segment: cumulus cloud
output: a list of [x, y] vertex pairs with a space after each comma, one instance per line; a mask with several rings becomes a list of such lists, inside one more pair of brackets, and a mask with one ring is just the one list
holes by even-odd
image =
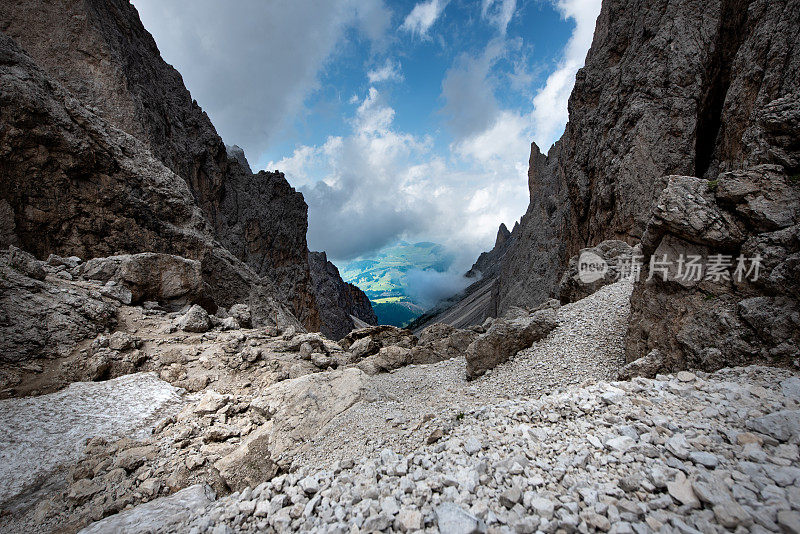
[[505, 35], [507, 27], [513, 16], [516, 9], [516, 0], [482, 0], [481, 11], [482, 17], [495, 25], [501, 34]]
[[445, 102], [442, 112], [453, 135], [458, 139], [463, 138], [481, 131], [490, 126], [499, 109], [494, 93], [495, 89], [495, 81], [491, 75], [491, 70], [496, 61], [504, 53], [504, 45], [500, 40], [494, 40], [489, 44], [481, 55], [477, 57], [461, 55], [447, 72], [443, 81], [441, 95]]
[[392, 130], [395, 111], [384, 102], [383, 96], [375, 87], [371, 87], [359, 103], [351, 123], [351, 133], [344, 137], [330, 137], [322, 146], [299, 146], [291, 156], [269, 164], [270, 168], [283, 168], [291, 182], [299, 187], [309, 205], [309, 246], [313, 249], [325, 249], [333, 260], [346, 260], [388, 245], [403, 235], [421, 231], [427, 223], [425, 212], [434, 210], [427, 203], [406, 192], [406, 188], [413, 188], [413, 173], [406, 172], [419, 157], [429, 152], [430, 140]]
[[454, 161], [446, 160], [432, 151], [432, 138], [400, 132], [394, 124], [395, 111], [377, 88], [371, 86], [359, 102], [350, 124], [351, 132], [344, 137], [330, 137], [323, 145], [298, 147], [291, 156], [268, 164], [269, 168], [282, 168], [291, 182], [300, 188], [309, 206], [309, 246], [313, 249], [324, 248], [333, 260], [344, 261], [367, 254], [401, 239], [413, 241], [423, 239], [438, 242], [457, 252], [453, 272], [463, 272], [490, 242], [500, 222], [514, 220], [526, 207], [524, 171], [489, 160], [464, 162], [457, 153]]
[[[555, 69], [541, 88], [532, 87], [531, 62], [519, 54], [522, 44], [504, 36], [518, 3], [512, 0], [482, 0], [479, 15], [499, 33], [479, 53], [458, 55], [442, 82], [442, 115], [453, 138], [446, 150], [435, 149], [432, 137], [398, 129], [395, 109], [387, 102], [383, 84], [404, 79], [397, 54], [388, 54], [380, 46], [395, 42], [386, 36], [392, 17], [383, 0], [271, 0], [242, 0], [231, 4], [207, 0], [133, 0], [147, 26], [157, 37], [163, 56], [180, 70], [194, 97], [203, 105], [226, 142], [242, 145], [252, 161], [258, 161], [264, 150], [285, 125], [303, 111], [304, 100], [316, 88], [318, 77], [333, 53], [353, 30], [371, 43], [372, 58], [389, 58], [365, 73], [369, 87], [349, 97], [353, 112], [342, 131], [318, 144], [301, 145], [281, 160], [269, 162], [266, 168], [283, 170], [291, 183], [302, 191], [309, 206], [309, 243], [312, 249], [326, 249], [332, 259], [341, 261], [368, 254], [399, 239], [436, 241], [459, 253], [453, 272], [464, 272], [480, 251], [490, 247], [501, 221], [510, 225], [527, 209], [527, 158], [531, 138], [545, 149], [559, 136], [567, 118], [567, 99], [590, 42], [601, 0], [552, 0], [564, 18], [575, 21], [575, 29]], [[400, 30], [427, 39], [446, 6], [447, 0], [420, 0], [403, 21]], [[530, 101], [530, 106], [509, 108], [494, 96], [500, 87], [510, 87]], [[430, 285], [448, 286], [448, 280], [433, 280]]]
[[418, 3], [407, 16], [400, 27], [400, 29], [427, 39], [429, 30], [440, 16], [449, 2], [449, 0], [428, 0], [423, 2]]
[[563, 18], [575, 21], [575, 28], [565, 48], [563, 56], [556, 70], [548, 77], [544, 87], [536, 95], [533, 100], [534, 141], [544, 150], [557, 140], [568, 120], [568, 112], [567, 107], [569, 96], [573, 88], [577, 71], [583, 66], [587, 52], [591, 45], [595, 24], [601, 5], [601, 0], [558, 0], [555, 4]]
[[[400, 239], [410, 240], [423, 239], [442, 243], [458, 254], [451, 273], [419, 275], [412, 286], [432, 289], [417, 297], [434, 301], [445, 294], [458, 291], [463, 280], [451, 274], [464, 272], [480, 251], [490, 247], [500, 222], [512, 223], [525, 211], [528, 203], [526, 171], [531, 138], [544, 148], [554, 141], [565, 124], [567, 100], [576, 73], [589, 47], [596, 13], [585, 6], [600, 6], [587, 0], [562, 0], [556, 5], [565, 18], [575, 19], [576, 26], [555, 71], [532, 99], [530, 109], [503, 109], [494, 94], [500, 83], [522, 83], [529, 73], [516, 64], [503, 80], [495, 67], [520, 45], [502, 38], [493, 39], [479, 54], [458, 56], [442, 83], [443, 113], [454, 138], [446, 154], [434, 152], [432, 139], [399, 131], [395, 125], [395, 111], [374, 84], [362, 96], [352, 99], [356, 109], [350, 121], [351, 132], [341, 137], [330, 137], [323, 145], [298, 147], [293, 154], [268, 166], [285, 170], [290, 181], [301, 189], [309, 205], [309, 243], [312, 248], [325, 248], [333, 260], [342, 261], [369, 254]], [[550, 111], [563, 122], [543, 120]], [[541, 108], [546, 102], [564, 113]], [[496, 11], [502, 7], [492, 4], [486, 12]], [[434, 294], [436, 286], [443, 288], [441, 294]], [[374, 83], [384, 76], [371, 76]]]
[[368, 71], [367, 76], [368, 80], [372, 84], [389, 81], [403, 81], [403, 76], [401, 70], [400, 62], [387, 59], [383, 65], [377, 68]]
[[382, 0], [332, 0], [321, 2], [314, 0], [240, 0], [236, 2], [221, 2], [214, 0], [132, 0], [146, 26], [156, 37], [163, 58], [178, 68], [193, 96], [207, 111], [225, 142], [243, 147], [251, 159], [256, 160], [274, 138], [302, 109], [304, 100], [317, 85], [318, 72], [351, 27], [379, 46], [384, 40], [391, 21], [391, 14]]

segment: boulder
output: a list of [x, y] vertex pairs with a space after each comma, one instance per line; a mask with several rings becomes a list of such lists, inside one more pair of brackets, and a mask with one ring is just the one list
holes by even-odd
[[456, 357], [464, 356], [469, 346], [478, 336], [477, 332], [470, 330], [459, 329], [445, 323], [435, 323], [420, 331], [418, 343], [411, 350], [410, 363], [421, 364], [433, 363]]
[[44, 262], [39, 261], [32, 255], [12, 245], [8, 248], [8, 262], [14, 269], [27, 276], [36, 280], [44, 280], [46, 276], [46, 272], [43, 266]]
[[474, 379], [501, 363], [505, 362], [521, 350], [530, 347], [533, 343], [542, 339], [558, 326], [557, 313], [552, 309], [544, 309], [536, 312], [529, 316], [512, 320], [500, 319], [496, 320], [485, 334], [481, 335], [469, 345], [466, 352], [467, 368], [467, 379]]
[[748, 427], [756, 431], [770, 436], [780, 441], [800, 442], [800, 410], [781, 410], [754, 419], [748, 422]]
[[648, 378], [653, 378], [661, 371], [664, 364], [664, 359], [658, 350], [659, 349], [655, 349], [647, 355], [628, 363], [621, 368], [619, 372], [619, 379], [623, 380], [630, 379], [636, 376], [640, 376]]
[[[6, 362], [20, 362], [40, 357], [49, 358], [69, 355], [84, 339], [92, 338], [116, 324], [116, 306], [102, 298], [100, 293], [53, 278], [44, 279], [39, 270], [43, 267], [30, 255], [16, 248], [16, 251], [0, 253], [0, 360]], [[32, 278], [25, 273], [30, 273], [41, 278]], [[17, 267], [24, 263], [24, 272]]]
[[245, 438], [236, 450], [217, 461], [215, 465], [228, 486], [236, 491], [248, 486], [254, 486], [269, 479], [279, 471], [288, 469], [296, 452], [324, 430], [325, 425], [332, 419], [358, 402], [364, 395], [366, 375], [356, 367], [348, 369], [315, 373], [283, 381], [271, 386], [251, 402], [251, 407], [266, 416], [269, 420]]
[[362, 360], [357, 367], [368, 374], [373, 375], [379, 372], [387, 372], [405, 366], [412, 362], [412, 350], [403, 347], [395, 346], [388, 346], [380, 349], [378, 353]]
[[104, 282], [113, 281], [123, 285], [131, 291], [132, 302], [156, 301], [160, 303], [193, 303], [203, 299], [203, 286], [201, 264], [197, 261], [169, 254], [153, 253], [141, 253], [90, 259], [83, 265], [82, 274], [85, 278]]
[[379, 351], [381, 346], [368, 336], [357, 340], [350, 346], [349, 350], [351, 353], [351, 357], [352, 361], [359, 361]]
[[201, 333], [208, 331], [211, 327], [211, 322], [208, 314], [205, 309], [196, 304], [191, 306], [178, 322], [178, 326], [186, 332]]
[[252, 328], [252, 314], [248, 305], [242, 304], [236, 304], [230, 307], [230, 315], [238, 324], [242, 328]]
[[[775, 165], [758, 165], [720, 174], [713, 180], [683, 176], [670, 176], [655, 205], [642, 239], [642, 272], [631, 298], [631, 317], [626, 343], [626, 360], [632, 363], [648, 355], [648, 367], [668, 371], [695, 368], [710, 371], [729, 366], [746, 365], [757, 359], [786, 365], [800, 356], [800, 305], [800, 190], [783, 168]], [[700, 268], [695, 276], [689, 276], [688, 261], [691, 257]], [[655, 353], [661, 362], [652, 362]]]
[[197, 484], [181, 490], [167, 497], [161, 497], [105, 518], [92, 524], [81, 530], [79, 534], [98, 534], [112, 532], [123, 534], [130, 534], [144, 532], [156, 532], [179, 531], [188, 523], [191, 518], [203, 512], [205, 508], [216, 500], [216, 495], [212, 488], [205, 484]]
[[487, 531], [485, 523], [481, 520], [469, 513], [453, 502], [446, 502], [437, 506], [435, 510], [438, 529], [441, 534], [481, 534]]

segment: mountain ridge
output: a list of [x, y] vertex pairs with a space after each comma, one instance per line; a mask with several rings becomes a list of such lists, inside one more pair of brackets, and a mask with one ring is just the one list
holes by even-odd
[[[301, 194], [289, 185], [282, 173], [252, 173], [241, 150], [229, 153], [207, 115], [191, 97], [179, 73], [162, 59], [153, 38], [142, 25], [135, 7], [124, 0], [99, 1], [87, 0], [80, 2], [35, 2], [17, 1], [0, 5], [1, 30], [17, 40], [36, 61], [78, 99], [104, 119], [142, 141], [154, 155], [185, 180], [194, 199], [210, 222], [215, 238], [259, 275], [271, 278], [278, 299], [285, 302], [308, 330], [341, 330], [355, 326], [349, 316], [361, 313], [350, 309], [327, 316], [329, 320], [343, 320], [343, 325], [323, 324], [313, 289], [307, 247], [307, 206]], [[91, 246], [80, 251], [57, 251], [66, 254], [92, 255]], [[18, 226], [24, 216], [15, 206], [11, 206]], [[56, 250], [40, 250], [41, 246], [32, 250], [43, 256]]]

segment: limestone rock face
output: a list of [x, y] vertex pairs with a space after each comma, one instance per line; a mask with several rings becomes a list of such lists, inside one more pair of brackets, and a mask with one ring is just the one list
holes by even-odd
[[[273, 281], [278, 299], [287, 304], [305, 327], [311, 330], [319, 330], [321, 326], [320, 310], [314, 298], [307, 254], [307, 207], [301, 194], [293, 189], [280, 172], [261, 172], [253, 174], [242, 150], [237, 146], [226, 147], [206, 114], [191, 97], [178, 72], [161, 58], [154, 40], [142, 25], [135, 7], [125, 0], [98, 1], [61, 0], [44, 4], [34, 1], [18, 0], [0, 5], [1, 31], [14, 38], [29, 55], [75, 99], [110, 124], [138, 139], [153, 157], [184, 180], [192, 197], [206, 218], [213, 236], [237, 258], [248, 264], [257, 275], [269, 277]], [[0, 245], [17, 244], [13, 220], [20, 217], [19, 207], [9, 198], [0, 203]], [[153, 249], [135, 247], [95, 250], [95, 244], [90, 242], [71, 253], [87, 258], [128, 251], [143, 252]], [[40, 251], [22, 244], [38, 255]], [[42, 250], [53, 243], [43, 243]], [[348, 325], [336, 327], [343, 331]]]
[[71, 287], [71, 292], [51, 281], [46, 281], [44, 276], [34, 278], [30, 274], [45, 273], [43, 262], [38, 262], [32, 256], [18, 250], [0, 253], [0, 359], [4, 362], [21, 362], [38, 357], [55, 357], [67, 355], [82, 340], [93, 337], [116, 324], [116, 309], [113, 304], [102, 298], [100, 293], [77, 287]]
[[88, 260], [79, 271], [84, 278], [105, 282], [112, 281], [125, 285], [132, 293], [132, 302], [155, 301], [163, 303], [172, 302], [181, 304], [197, 302], [203, 299], [203, 282], [200, 262], [168, 254], [148, 253], [142, 253], [100, 258]]
[[[645, 264], [656, 248], [688, 245], [704, 253], [737, 254], [741, 251], [769, 249], [782, 258], [791, 258], [795, 250], [792, 203], [797, 201], [784, 182], [800, 172], [800, 145], [797, 141], [800, 103], [800, 35], [791, 29], [800, 25], [800, 12], [796, 0], [693, 0], [676, 4], [667, 0], [612, 0], [603, 2], [590, 51], [569, 99], [569, 120], [563, 136], [545, 155], [533, 144], [529, 169], [530, 207], [505, 242], [509, 245], [499, 264], [489, 307], [497, 317], [513, 306], [533, 306], [560, 293], [559, 283], [571, 257], [606, 240], [619, 240], [630, 244], [649, 239], [658, 241], [645, 246]], [[670, 329], [681, 330], [695, 341], [714, 329], [704, 326], [690, 335], [692, 320], [676, 324], [678, 309], [700, 307], [686, 293], [671, 293], [675, 312], [656, 319], [666, 302], [644, 301], [646, 290], [640, 287], [633, 295], [634, 317], [646, 312], [659, 335], [649, 335], [640, 324], [628, 340], [635, 345], [629, 359], [644, 357], [655, 348], [676, 363], [685, 357], [676, 347], [694, 343], [666, 335]], [[791, 259], [770, 273], [776, 284], [789, 284]], [[744, 295], [795, 299], [762, 284]], [[728, 363], [714, 351], [699, 359], [710, 367], [742, 361], [738, 355]], [[761, 165], [776, 166], [756, 180], [721, 172], [749, 173]], [[794, 306], [778, 299], [779, 317], [792, 317]], [[728, 316], [709, 298], [705, 302], [721, 322]], [[668, 184], [675, 192], [661, 208], [659, 197]], [[706, 182], [717, 188], [710, 203], [704, 204]], [[762, 353], [752, 342], [749, 349], [741, 345], [734, 354]], [[460, 303], [461, 314], [443, 312], [436, 320], [446, 320], [463, 315], [464, 303]], [[564, 287], [566, 300], [580, 297]], [[731, 311], [736, 304], [730, 301], [724, 308]]]
[[249, 303], [258, 319], [273, 323], [290, 315], [275, 298], [277, 290], [215, 241], [207, 218], [198, 207], [186, 182], [158, 161], [140, 141], [107, 123], [86, 108], [43, 71], [7, 35], [0, 35], [0, 77], [4, 89], [0, 97], [0, 144], [3, 148], [4, 179], [0, 186], [0, 196], [9, 207], [13, 241], [38, 257], [47, 257], [50, 253], [87, 258], [145, 251], [174, 254], [200, 262], [204, 292], [210, 300], [210, 306]]
[[209, 119], [184, 86], [181, 74], [161, 59], [155, 41], [142, 25], [135, 8], [128, 2], [118, 0], [60, 1], [43, 3], [24, 1], [5, 2], [0, 8], [0, 18], [3, 22], [2, 31], [12, 38], [51, 76], [79, 101], [109, 123], [142, 141], [154, 156], [187, 182], [204, 212], [214, 213], [222, 193], [227, 164], [226, 150]]
[[314, 295], [310, 271], [306, 238], [307, 224], [307, 206], [302, 195], [289, 185], [283, 173], [261, 171], [256, 174], [251, 173], [244, 155], [234, 152], [234, 159], [230, 159], [224, 186], [224, 194], [220, 207], [215, 230], [220, 242], [237, 257], [253, 268], [257, 274], [270, 278], [274, 283], [280, 299], [288, 304], [293, 312], [307, 329], [318, 331], [321, 325], [320, 310]]
[[357, 287], [343, 281], [335, 265], [328, 260], [325, 252], [309, 252], [309, 263], [314, 295], [321, 314], [321, 330], [323, 334], [332, 339], [341, 339], [357, 327], [352, 317], [359, 319], [369, 325], [377, 325], [378, 321], [367, 295]]
[[[630, 363], [655, 351], [658, 355], [658, 368], [672, 370], [694, 367], [712, 369], [756, 359], [778, 363], [788, 363], [800, 356], [800, 282], [800, 187], [785, 172], [782, 166], [762, 165], [742, 170], [723, 173], [713, 182], [694, 177], [672, 176], [659, 197], [642, 240], [643, 276], [633, 293], [631, 323], [627, 338], [626, 357]], [[675, 264], [681, 255], [698, 257], [705, 270], [698, 276], [685, 276]], [[658, 265], [665, 257], [674, 263], [665, 274]], [[725, 260], [720, 269], [710, 270], [716, 260]]]

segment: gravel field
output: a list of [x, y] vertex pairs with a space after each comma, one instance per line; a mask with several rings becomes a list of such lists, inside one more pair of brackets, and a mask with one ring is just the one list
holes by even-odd
[[589, 297], [559, 308], [559, 325], [548, 337], [474, 381], [465, 380], [465, 358], [457, 358], [430, 365], [410, 365], [389, 373], [377, 375], [371, 378], [367, 402], [360, 402], [331, 421], [315, 443], [295, 459], [296, 468], [307, 465], [330, 466], [336, 460], [359, 455], [368, 455], [387, 447], [405, 453], [418, 448], [437, 427], [445, 431], [455, 423], [460, 415], [476, 407], [506, 399], [536, 397], [566, 386], [590, 380], [608, 380], [616, 377], [616, 372], [624, 362], [624, 339], [629, 311], [630, 282], [623, 281], [604, 287]]
[[417, 531], [451, 533], [487, 532], [594, 532], [631, 533], [798, 532], [800, 528], [800, 475], [798, 445], [800, 438], [800, 378], [782, 369], [752, 367], [729, 369], [710, 375], [682, 372], [674, 376], [610, 383], [601, 381], [532, 400], [512, 400], [484, 406], [466, 414], [442, 440], [402, 456], [389, 447], [377, 453], [337, 463], [328, 471], [307, 467], [208, 505], [195, 519], [190, 532], [224, 534], [232, 532], [289, 531], [324, 532]]

